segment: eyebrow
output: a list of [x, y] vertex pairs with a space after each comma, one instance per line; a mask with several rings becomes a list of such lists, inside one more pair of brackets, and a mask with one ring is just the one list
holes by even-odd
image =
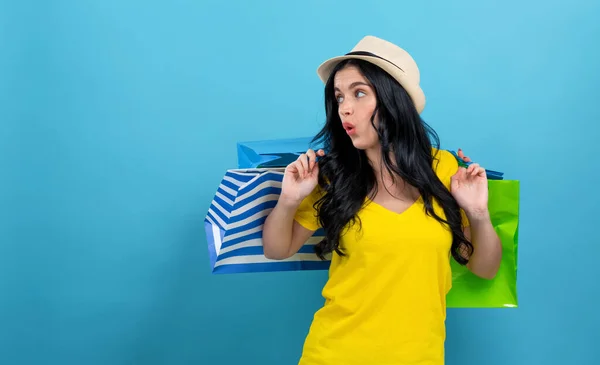
[[[352, 89], [356, 87], [357, 86], [361, 85], [365, 86], [370, 87], [370, 85], [364, 82], [360, 81], [357, 81], [350, 84], [349, 89]], [[337, 91], [341, 91], [338, 87], [334, 87], [335, 90]]]

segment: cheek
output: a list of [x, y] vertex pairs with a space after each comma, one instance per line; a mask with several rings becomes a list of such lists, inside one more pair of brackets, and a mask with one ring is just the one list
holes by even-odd
[[379, 137], [378, 138], [377, 130], [379, 123], [378, 119], [378, 115], [376, 113], [373, 123], [375, 126], [375, 129], [371, 123], [371, 118], [373, 114], [374, 109], [375, 108], [371, 109], [366, 118], [367, 122], [368, 132], [368, 137], [367, 137], [370, 142], [368, 143], [376, 143]]
[[[361, 112], [361, 119], [365, 124], [365, 126], [367, 126], [372, 129], [371, 119], [375, 110], [376, 105], [375, 103], [371, 103], [367, 105], [366, 105]], [[375, 126], [379, 125], [378, 124], [378, 118], [376, 114], [374, 121]]]

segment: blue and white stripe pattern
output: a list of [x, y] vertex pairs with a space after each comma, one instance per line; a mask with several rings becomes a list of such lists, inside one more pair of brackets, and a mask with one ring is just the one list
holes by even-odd
[[301, 248], [297, 254], [285, 260], [270, 260], [264, 256], [262, 244], [262, 226], [267, 216], [276, 204], [280, 194], [284, 168], [271, 168], [269, 169], [233, 169], [227, 171], [219, 186], [207, 213], [205, 220], [205, 228], [211, 265], [213, 273], [232, 273], [278, 271], [305, 270], [327, 270], [330, 264], [328, 260], [320, 260], [314, 253], [314, 245], [323, 238], [323, 230], [318, 230]]

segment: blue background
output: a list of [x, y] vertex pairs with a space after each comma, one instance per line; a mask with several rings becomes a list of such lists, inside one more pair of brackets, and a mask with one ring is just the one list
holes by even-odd
[[219, 276], [210, 274], [203, 224], [204, 215], [224, 171], [236, 165], [235, 141], [303, 136], [315, 133], [323, 120], [322, 87], [314, 70], [323, 59], [348, 51], [367, 33], [394, 41], [409, 50], [419, 64], [428, 103], [423, 117], [438, 130], [445, 148], [461, 147], [479, 162], [522, 182], [519, 290], [519, 309], [448, 310], [447, 364], [591, 364], [600, 362], [597, 332], [600, 323], [597, 308], [600, 291], [597, 272], [600, 244], [596, 234], [599, 177], [596, 147], [600, 111], [598, 107], [600, 4], [596, 1], [477, 1], [473, 0], [401, 2], [241, 1], [59, 1], [3, 3], [0, 7], [0, 359], [1, 364], [172, 364], [295, 364], [314, 311], [323, 303], [319, 293], [327, 275], [322, 271]]

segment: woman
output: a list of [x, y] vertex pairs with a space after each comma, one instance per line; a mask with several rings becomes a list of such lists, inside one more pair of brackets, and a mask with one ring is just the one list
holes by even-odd
[[467, 267], [476, 275], [489, 279], [495, 276], [501, 260], [501, 243], [491, 223], [487, 205], [487, 180], [484, 169], [476, 163], [462, 169], [450, 153], [440, 149], [436, 133], [419, 117], [426, 101], [419, 86], [419, 71], [411, 56], [399, 47], [384, 40], [369, 36], [360, 41], [351, 53], [323, 62], [318, 72], [325, 85], [326, 125], [314, 139], [322, 141], [327, 152], [309, 150], [285, 169], [280, 198], [264, 224], [263, 239], [265, 256], [274, 259], [284, 259], [294, 255], [318, 228], [324, 228], [325, 238], [314, 248], [321, 258], [331, 257], [329, 278], [323, 290], [325, 304], [315, 315], [303, 348], [301, 365], [332, 364], [437, 364], [444, 364], [444, 352], [446, 305], [445, 297], [451, 286], [450, 258]]

